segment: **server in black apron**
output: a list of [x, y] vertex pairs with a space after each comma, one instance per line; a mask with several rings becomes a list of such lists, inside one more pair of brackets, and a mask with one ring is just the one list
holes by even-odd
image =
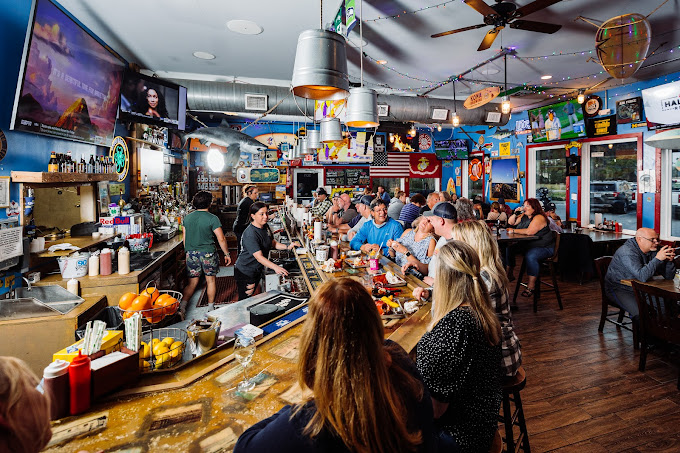
[[237, 215], [233, 225], [233, 230], [237, 239], [237, 257], [241, 249], [241, 238], [243, 233], [250, 223], [250, 217], [249, 212], [250, 206], [259, 198], [259, 191], [257, 187], [253, 185], [245, 185], [243, 188], [243, 198], [239, 203], [237, 209]]

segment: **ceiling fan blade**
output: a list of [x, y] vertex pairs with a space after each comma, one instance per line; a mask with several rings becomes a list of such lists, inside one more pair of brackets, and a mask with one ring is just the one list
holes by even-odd
[[498, 35], [500, 30], [504, 28], [503, 26], [499, 26], [489, 31], [485, 36], [480, 44], [479, 48], [476, 50], [481, 51], [489, 49]]
[[458, 29], [456, 29], [444, 32], [431, 35], [431, 38], [436, 38], [448, 35], [466, 31], [481, 28], [487, 26], [487, 24], [477, 24], [479, 25], [470, 26]]
[[492, 15], [497, 15], [497, 12], [482, 0], [464, 0], [465, 3], [474, 9], [481, 14], [485, 16]]
[[550, 34], [554, 33], [561, 29], [562, 25], [541, 22], [524, 20], [516, 20], [509, 24], [510, 28]]
[[550, 6], [563, 0], [535, 0], [535, 1], [517, 9], [511, 16], [517, 18], [523, 17]]

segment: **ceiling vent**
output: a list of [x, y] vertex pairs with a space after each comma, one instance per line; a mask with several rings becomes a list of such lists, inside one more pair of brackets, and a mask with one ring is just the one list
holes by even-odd
[[264, 94], [245, 94], [245, 110], [258, 111], [266, 112], [268, 109], [268, 96]]

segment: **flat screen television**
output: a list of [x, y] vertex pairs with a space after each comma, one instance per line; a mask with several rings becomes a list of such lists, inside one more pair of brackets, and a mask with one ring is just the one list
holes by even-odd
[[576, 100], [571, 100], [530, 110], [529, 109], [528, 114], [531, 126], [532, 140], [535, 143], [558, 140], [567, 140], [586, 136], [584, 117], [581, 106]]
[[273, 194], [271, 193], [260, 193], [259, 196], [259, 201], [263, 202], [268, 204], [273, 202]]
[[124, 60], [83, 27], [70, 15], [50, 0], [34, 0], [25, 42], [22, 62], [19, 75], [10, 129], [41, 134], [99, 145], [110, 145], [113, 137], [119, 99], [119, 94], [125, 66]]
[[186, 115], [186, 88], [181, 86], [161, 79], [126, 70], [120, 92], [120, 109], [119, 120], [140, 123], [157, 125], [174, 129], [184, 130]]

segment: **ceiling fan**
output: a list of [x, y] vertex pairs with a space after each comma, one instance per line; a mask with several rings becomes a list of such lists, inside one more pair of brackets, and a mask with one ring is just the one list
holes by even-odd
[[488, 31], [477, 50], [482, 51], [490, 48], [499, 33], [507, 24], [510, 28], [550, 34], [554, 33], [560, 29], [561, 25], [542, 22], [523, 20], [518, 20], [521, 18], [559, 2], [563, 0], [536, 0], [524, 6], [517, 8], [517, 5], [508, 1], [496, 0], [495, 4], [491, 6], [487, 5], [483, 0], [464, 0], [465, 3], [484, 16], [484, 23], [452, 30], [431, 35], [432, 38], [436, 38], [465, 31], [481, 28], [487, 26], [493, 26], [494, 28]]

